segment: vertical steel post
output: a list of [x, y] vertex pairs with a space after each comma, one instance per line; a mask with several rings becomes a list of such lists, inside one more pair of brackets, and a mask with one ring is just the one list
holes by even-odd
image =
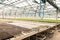
[[44, 2], [43, 4], [42, 0], [40, 0], [40, 7], [39, 18], [40, 16], [42, 20], [44, 17]]

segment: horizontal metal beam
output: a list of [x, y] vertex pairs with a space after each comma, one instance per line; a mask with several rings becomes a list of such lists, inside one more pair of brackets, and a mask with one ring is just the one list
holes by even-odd
[[13, 5], [2, 3], [0, 1], [0, 5], [1, 3], [2, 5], [11, 7], [16, 8], [20, 8], [22, 7], [17, 7], [14, 5]]
[[[27, 1], [27, 0], [23, 0], [23, 1], [15, 1], [16, 2], [10, 3], [14, 5], [15, 4], [15, 5], [19, 3], [21, 3]], [[17, 3], [17, 2], [19, 2]], [[15, 4], [16, 3], [16, 4]]]

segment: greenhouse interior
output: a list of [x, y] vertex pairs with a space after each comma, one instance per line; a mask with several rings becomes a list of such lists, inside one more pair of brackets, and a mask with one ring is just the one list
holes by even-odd
[[60, 0], [0, 0], [0, 40], [60, 40]]

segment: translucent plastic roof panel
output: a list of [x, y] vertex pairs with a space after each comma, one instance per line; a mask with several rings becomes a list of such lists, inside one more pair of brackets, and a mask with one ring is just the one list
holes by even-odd
[[28, 6], [28, 3], [24, 2], [22, 3], [20, 3], [15, 6], [19, 6], [18, 7]]
[[[12, 4], [12, 7], [16, 6], [14, 7], [20, 7], [31, 6], [35, 5], [35, 3], [31, 0], [6, 0], [2, 2], [3, 4], [1, 5], [4, 5], [11, 7]], [[1, 1], [2, 0], [0, 0], [0, 1]], [[10, 6], [9, 6], [9, 5], [10, 5]]]
[[16, 4], [21, 3], [27, 1], [25, 0], [19, 0], [21, 1], [17, 1], [14, 3], [12, 4]]
[[2, 3], [10, 4], [18, 1], [19, 0], [17, 0], [7, 0]]
[[28, 2], [30, 5], [35, 4], [30, 0], [31, 1], [28, 0]]

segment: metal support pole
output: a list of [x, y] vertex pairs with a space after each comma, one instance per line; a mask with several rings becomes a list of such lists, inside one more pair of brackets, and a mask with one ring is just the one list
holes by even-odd
[[56, 12], [56, 22], [58, 19], [58, 9]]
[[44, 17], [44, 2], [43, 4], [42, 0], [40, 0], [40, 10], [39, 15], [41, 18], [42, 20]]
[[[56, 10], [56, 22], [58, 19], [58, 14], [59, 10]], [[55, 0], [55, 4], [56, 4], [56, 0]], [[58, 23], [57, 21], [56, 24]]]

